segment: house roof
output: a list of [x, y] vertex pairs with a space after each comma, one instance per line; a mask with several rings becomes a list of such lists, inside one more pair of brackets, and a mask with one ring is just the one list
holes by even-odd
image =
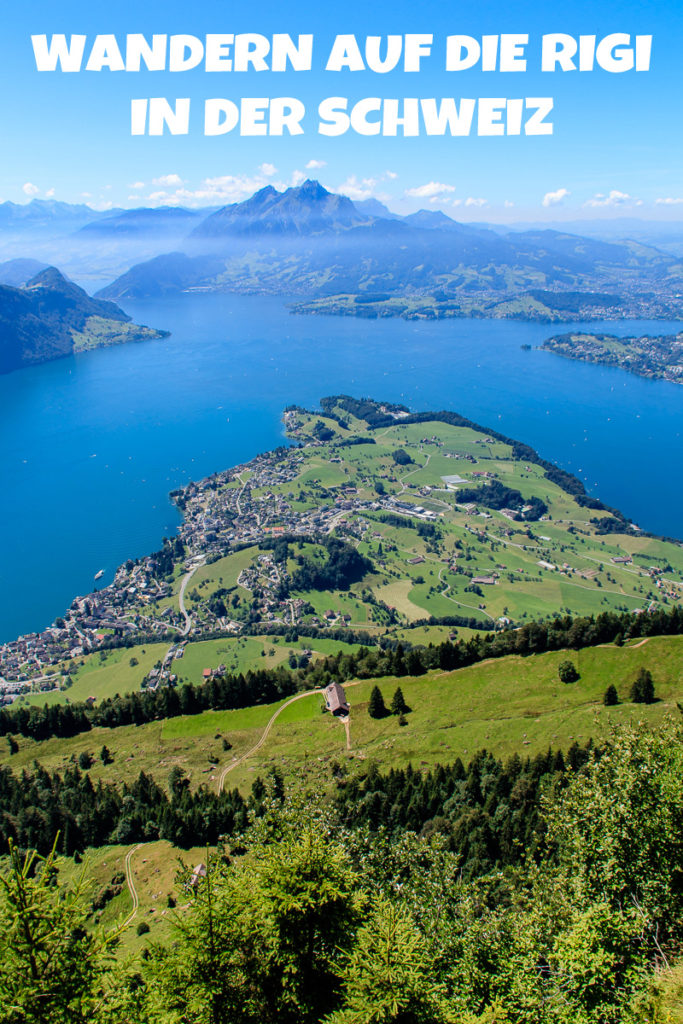
[[325, 688], [324, 692], [328, 709], [333, 713], [339, 710], [348, 711], [349, 707], [343, 687], [338, 682], [332, 682]]

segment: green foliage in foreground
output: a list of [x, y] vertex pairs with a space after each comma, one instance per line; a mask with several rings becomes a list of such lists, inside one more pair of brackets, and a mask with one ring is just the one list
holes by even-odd
[[23, 863], [13, 853], [0, 898], [0, 1004], [7, 1024], [89, 1021], [93, 1024], [442, 1024], [650, 1024], [661, 1021], [658, 969], [683, 939], [683, 728], [669, 723], [657, 731], [623, 728], [575, 774], [571, 783], [545, 800], [548, 849], [522, 867], [463, 881], [458, 859], [437, 836], [343, 829], [326, 810], [273, 802], [233, 849], [211, 858], [207, 875], [177, 917], [173, 942], [150, 945], [136, 964], [111, 963], [106, 954], [112, 938], [86, 928], [84, 891], [55, 883], [53, 858]]

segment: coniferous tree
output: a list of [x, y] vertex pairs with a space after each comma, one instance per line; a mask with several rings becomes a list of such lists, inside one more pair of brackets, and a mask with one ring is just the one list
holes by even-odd
[[375, 684], [371, 692], [368, 707], [369, 716], [375, 719], [381, 719], [387, 715], [387, 711], [381, 691]]
[[88, 926], [90, 906], [85, 893], [86, 883], [84, 875], [67, 885], [59, 884], [55, 863], [55, 846], [44, 860], [31, 853], [22, 858], [14, 845], [10, 843], [8, 864], [0, 879], [0, 999], [3, 1020], [25, 1024], [84, 1024], [91, 1021], [101, 999], [98, 989], [107, 966], [107, 951], [116, 939], [116, 932], [94, 934]]
[[403, 695], [402, 689], [398, 687], [393, 696], [390, 707], [392, 715], [404, 715], [409, 711]]
[[641, 668], [631, 689], [631, 698], [634, 703], [652, 704], [655, 699], [655, 692], [653, 679], [649, 669]]
[[612, 683], [607, 689], [604, 695], [603, 702], [605, 706], [614, 706], [619, 703], [618, 694], [615, 686]]

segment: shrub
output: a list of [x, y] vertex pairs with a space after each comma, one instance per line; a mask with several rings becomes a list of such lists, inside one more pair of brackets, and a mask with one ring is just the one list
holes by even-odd
[[566, 660], [561, 662], [558, 668], [558, 675], [560, 680], [564, 683], [572, 683], [578, 680], [580, 677], [579, 673], [574, 664], [570, 660]]

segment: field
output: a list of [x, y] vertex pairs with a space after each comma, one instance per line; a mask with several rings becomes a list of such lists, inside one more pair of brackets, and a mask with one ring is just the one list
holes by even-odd
[[[84, 852], [82, 864], [78, 865], [70, 858], [60, 856], [56, 863], [63, 881], [75, 881], [84, 870], [88, 881], [88, 895], [97, 902], [103, 902], [103, 896], [111, 894], [101, 909], [93, 911], [92, 921], [112, 930], [128, 919], [134, 909], [131, 895], [125, 879], [126, 855], [130, 853], [130, 870], [140, 905], [131, 926], [121, 933], [121, 954], [137, 952], [150, 942], [172, 937], [173, 922], [188, 899], [187, 891], [177, 878], [184, 868], [193, 868], [198, 864], [206, 861], [206, 850], [199, 847], [184, 851], [173, 848], [169, 842], [159, 841], [146, 843], [139, 850], [134, 846], [108, 846]], [[149, 925], [149, 933], [138, 937], [135, 925], [144, 920]], [[176, 904], [175, 909], [169, 906], [169, 895]]]
[[[235, 674], [287, 664], [291, 656], [298, 658], [306, 651], [310, 651], [312, 661], [340, 650], [346, 652], [358, 646], [323, 637], [313, 640], [304, 638], [286, 642], [279, 636], [231, 637], [188, 644], [182, 659], [174, 661], [174, 670], [180, 682], [201, 683], [205, 669], [214, 669], [223, 664], [228, 672]], [[96, 702], [115, 695], [138, 691], [145, 676], [165, 656], [168, 644], [147, 644], [124, 649], [99, 652], [77, 659], [72, 685], [67, 689], [33, 693], [20, 698], [18, 702], [40, 706], [69, 701], [73, 703], [85, 701], [94, 696]]]
[[[598, 521], [608, 515], [579, 505], [571, 494], [546, 477], [544, 467], [514, 457], [511, 446], [475, 430], [434, 421], [373, 430], [341, 408], [342, 424], [331, 417], [301, 414], [287, 425], [297, 439], [310, 439], [320, 427], [335, 435], [328, 442], [297, 450], [297, 476], [282, 483], [262, 482], [256, 470], [250, 481], [249, 509], [262, 508], [274, 500], [298, 515], [325, 508], [334, 533], [351, 544], [373, 565], [364, 577], [339, 590], [290, 590], [290, 596], [307, 604], [300, 622], [320, 625], [328, 608], [354, 627], [384, 631], [430, 617], [468, 617], [487, 627], [503, 619], [520, 622], [562, 612], [585, 616], [609, 609], [629, 611], [682, 599], [683, 591], [683, 553], [682, 546], [633, 533], [598, 533]], [[221, 586], [228, 591], [231, 615], [243, 618], [245, 593], [277, 588], [301, 559], [320, 560], [320, 553], [303, 544], [288, 548], [286, 564], [279, 566], [263, 545], [255, 545], [220, 559], [197, 572], [190, 596], [199, 617], [206, 613], [206, 600]], [[458, 492], [464, 488], [483, 494], [492, 483], [520, 496], [519, 502], [543, 502], [548, 512], [531, 520], [517, 518], [483, 498], [478, 502], [460, 502]], [[388, 606], [393, 623], [377, 610], [377, 602]], [[220, 488], [209, 493], [212, 504], [222, 502]], [[294, 529], [285, 513], [280, 529]], [[223, 492], [235, 491], [232, 480]]]
[[[653, 724], [669, 714], [678, 715], [677, 702], [683, 702], [683, 638], [663, 636], [620, 647], [608, 646], [525, 657], [515, 656], [488, 661], [450, 673], [435, 672], [421, 677], [350, 682], [345, 686], [351, 707], [350, 722], [351, 750], [347, 750], [343, 725], [321, 711], [322, 699], [317, 692], [290, 705], [275, 723], [265, 746], [226, 777], [229, 787], [238, 786], [246, 795], [255, 777], [277, 764], [291, 785], [329, 786], [331, 764], [344, 761], [353, 772], [370, 759], [383, 768], [412, 764], [417, 767], [451, 762], [458, 756], [465, 761], [482, 746], [501, 756], [538, 752], [550, 746], [566, 750], [574, 742], [605, 736], [615, 723], [634, 720]], [[2, 761], [19, 770], [36, 761], [57, 770], [84, 750], [96, 755], [105, 742], [115, 761], [105, 767], [98, 758], [90, 771], [93, 780], [132, 781], [142, 769], [164, 783], [172, 766], [180, 765], [190, 774], [192, 785], [217, 785], [219, 773], [255, 746], [278, 704], [231, 711], [217, 711], [113, 730], [97, 729], [69, 740], [52, 739], [41, 743], [19, 739], [19, 752], [11, 756], [3, 750]], [[367, 715], [367, 703], [373, 685], [379, 684], [387, 705], [399, 684], [411, 709], [404, 728], [393, 715], [376, 721]], [[650, 707], [629, 702], [630, 685], [641, 667], [652, 670], [658, 701]], [[569, 657], [581, 675], [573, 685], [559, 682], [558, 664]], [[622, 703], [615, 707], [603, 706], [604, 691], [611, 682], [616, 686]], [[224, 738], [232, 747], [224, 751]]]

